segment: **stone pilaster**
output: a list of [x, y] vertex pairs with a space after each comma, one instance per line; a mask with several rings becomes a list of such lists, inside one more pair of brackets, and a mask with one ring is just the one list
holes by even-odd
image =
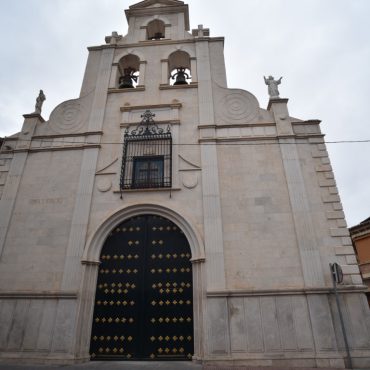
[[45, 121], [40, 114], [33, 113], [24, 115], [24, 123], [15, 147], [14, 155], [12, 159], [7, 178], [1, 198], [0, 203], [0, 258], [1, 258], [5, 243], [9, 225], [12, 215], [20, 183], [27, 158], [29, 149], [31, 145], [31, 140], [37, 124]]
[[275, 99], [270, 101], [268, 108], [274, 114], [277, 130], [284, 169], [288, 188], [298, 245], [301, 259], [304, 281], [306, 286], [322, 286], [325, 284], [320, 255], [319, 247], [316, 238], [308, 201], [308, 196], [303, 176], [295, 138], [287, 106], [288, 99]]
[[[204, 232], [206, 259], [207, 289], [221, 289], [225, 287], [225, 277], [222, 222], [219, 181], [217, 151], [216, 145], [201, 144], [202, 176], [203, 203], [204, 221]], [[199, 125], [214, 125], [214, 109], [210, 63], [209, 48], [208, 41], [204, 40], [198, 40], [196, 44], [197, 62], [197, 73], [199, 77], [198, 86], [199, 112]]]
[[[85, 244], [85, 240], [87, 233], [92, 195], [99, 149], [98, 148], [85, 150], [83, 156], [75, 206], [72, 218], [72, 222], [67, 251], [62, 285], [62, 289], [67, 290], [75, 290], [79, 285], [81, 273], [81, 259]], [[89, 122], [89, 131], [94, 132], [102, 130], [109, 84], [114, 52], [113, 48], [107, 48], [102, 51], [97, 83], [95, 91], [95, 95]]]

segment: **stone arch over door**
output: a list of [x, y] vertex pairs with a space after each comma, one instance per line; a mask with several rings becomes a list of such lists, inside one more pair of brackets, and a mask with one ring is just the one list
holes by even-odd
[[204, 293], [205, 288], [204, 275], [204, 245], [199, 233], [193, 225], [183, 216], [178, 212], [162, 206], [153, 204], [139, 204], [141, 205], [128, 206], [113, 213], [97, 228], [88, 241], [84, 254], [82, 262], [83, 266], [83, 273], [80, 291], [78, 317], [76, 329], [76, 356], [87, 361], [90, 359], [89, 353], [96, 288], [98, 272], [100, 261], [100, 254], [105, 241], [112, 230], [125, 220], [142, 215], [154, 215], [162, 217], [170, 221], [178, 227], [182, 231], [190, 246], [193, 278], [193, 306], [194, 328], [194, 358], [199, 359], [203, 357], [203, 339], [204, 335], [203, 331]]

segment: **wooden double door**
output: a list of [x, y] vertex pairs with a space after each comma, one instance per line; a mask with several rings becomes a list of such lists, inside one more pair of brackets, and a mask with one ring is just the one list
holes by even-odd
[[159, 216], [144, 215], [132, 218], [122, 223], [111, 232], [104, 245], [101, 254], [95, 301], [90, 350], [91, 360], [191, 360], [194, 348], [193, 339], [193, 297], [191, 253], [187, 239], [181, 230], [172, 222]]

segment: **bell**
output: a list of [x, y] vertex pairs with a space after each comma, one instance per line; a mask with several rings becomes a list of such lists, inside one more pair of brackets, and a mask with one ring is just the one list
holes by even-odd
[[175, 85], [180, 85], [187, 84], [186, 77], [185, 78], [185, 73], [181, 72], [177, 74], [176, 80], [174, 84]]
[[177, 73], [170, 77], [173, 79], [177, 78], [174, 84], [175, 85], [183, 85], [188, 84], [187, 79], [191, 78], [190, 77], [185, 71], [185, 68], [181, 67], [179, 68], [177, 68]]
[[156, 34], [155, 32], [154, 38], [155, 40], [159, 40], [164, 38], [163, 34], [161, 32], [157, 32]]
[[119, 82], [119, 87], [120, 89], [129, 88], [134, 88], [131, 76], [127, 75], [123, 75], [125, 76], [120, 77]]
[[119, 82], [119, 87], [120, 89], [129, 88], [134, 88], [133, 82], [137, 82], [138, 77], [133, 74], [137, 71], [136, 70], [131, 68], [126, 68], [128, 69], [124, 69], [124, 75], [120, 77]]

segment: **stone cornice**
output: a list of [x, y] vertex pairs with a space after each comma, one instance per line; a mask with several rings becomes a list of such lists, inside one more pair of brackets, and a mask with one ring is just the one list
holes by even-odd
[[353, 239], [362, 238], [366, 236], [370, 235], [370, 221], [364, 221], [364, 222], [350, 228], [349, 229], [351, 235]]
[[320, 125], [322, 121], [320, 120], [307, 120], [303, 121], [292, 121], [292, 125]]
[[103, 135], [103, 131], [97, 131], [93, 132], [84, 132], [80, 133], [62, 134], [43, 135], [36, 135], [31, 138], [33, 139], [51, 139], [56, 138], [75, 137], [86, 136]]
[[267, 110], [270, 110], [272, 106], [272, 104], [287, 104], [289, 100], [290, 99], [284, 98], [277, 98], [275, 99], [270, 99], [268, 105]]
[[276, 125], [276, 123], [272, 122], [266, 122], [262, 123], [255, 123], [249, 124], [251, 123], [239, 124], [224, 124], [218, 125], [220, 124], [208, 125], [200, 125], [199, 124], [198, 129], [204, 129], [213, 128], [217, 129], [230, 128], [252, 127], [264, 127], [268, 126], [271, 127], [275, 127]]
[[[279, 136], [273, 135], [269, 136], [239, 137], [224, 137], [220, 138], [218, 137], [202, 138], [197, 141], [200, 143], [219, 143], [224, 142], [257, 141], [276, 141], [276, 145], [284, 145], [284, 143], [279, 142], [279, 140], [286, 139], [293, 139], [297, 140], [298, 139], [323, 138], [325, 135], [317, 134], [309, 134], [305, 135], [301, 135]], [[306, 144], [311, 144], [310, 142]]]
[[150, 41], [152, 40], [141, 41], [137, 43], [127, 44], [121, 44], [123, 45], [118, 44], [110, 45], [111, 44], [96, 46], [91, 46], [87, 48], [90, 51], [97, 51], [112, 48], [119, 49], [143, 47], [149, 46], [170, 45], [176, 45], [190, 43], [190, 44], [195, 43], [200, 40], [206, 40], [209, 42], [224, 42], [224, 37], [207, 37], [205, 38], [190, 39], [178, 40], [162, 40]]
[[7, 151], [3, 151], [2, 153], [28, 153], [43, 152], [60, 151], [79, 150], [92, 149], [101, 148], [101, 144], [88, 144], [86, 145], [71, 146], [61, 147], [56, 147], [40, 148], [20, 149], [11, 150]]
[[22, 116], [26, 119], [28, 119], [37, 118], [39, 121], [44, 122], [45, 122], [44, 118], [40, 115], [42, 114], [36, 113], [32, 113], [30, 114], [25, 114]]

